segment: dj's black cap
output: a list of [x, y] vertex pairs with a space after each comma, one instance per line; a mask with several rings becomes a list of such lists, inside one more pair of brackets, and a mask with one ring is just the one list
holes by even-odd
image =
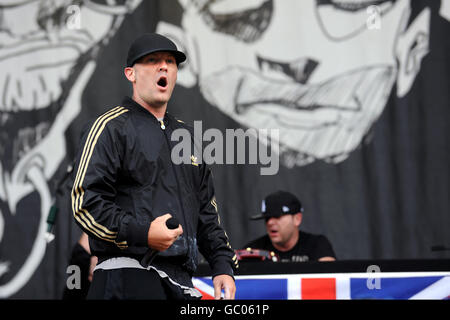
[[262, 202], [261, 214], [256, 215], [251, 217], [252, 220], [267, 219], [273, 217], [279, 217], [283, 215], [290, 214], [302, 213], [303, 209], [301, 203], [296, 196], [289, 192], [283, 191], [278, 191], [268, 195]]

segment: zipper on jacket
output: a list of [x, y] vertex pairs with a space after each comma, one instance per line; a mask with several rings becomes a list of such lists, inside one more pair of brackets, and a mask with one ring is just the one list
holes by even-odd
[[[180, 192], [180, 185], [179, 181], [178, 176], [174, 167], [173, 163], [170, 164], [171, 167], [176, 181], [177, 189], [178, 200], [183, 217], [183, 222], [187, 229], [188, 227], [186, 217], [186, 215], [184, 211], [182, 200]], [[170, 152], [172, 151], [168, 136], [167, 131], [165, 131], [166, 126], [164, 124], [163, 120], [161, 120], [161, 128], [164, 132], [163, 133], [165, 137], [166, 143]], [[182, 230], [187, 233], [185, 234], [187, 241], [189, 241], [188, 238], [189, 230]]]

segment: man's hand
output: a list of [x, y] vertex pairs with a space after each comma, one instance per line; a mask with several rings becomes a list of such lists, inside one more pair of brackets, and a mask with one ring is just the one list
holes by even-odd
[[168, 212], [166, 215], [160, 216], [153, 220], [150, 226], [148, 233], [148, 246], [152, 249], [159, 251], [163, 251], [169, 248], [175, 241], [183, 232], [182, 226], [180, 225], [175, 229], [169, 229], [166, 224], [167, 220], [172, 217]]
[[96, 256], [91, 256], [90, 260], [90, 264], [88, 278], [88, 279], [91, 283], [93, 279], [93, 276], [94, 270], [98, 262], [98, 257]]
[[236, 290], [235, 283], [234, 279], [231, 276], [223, 274], [222, 275], [218, 275], [213, 278], [214, 292], [215, 299], [217, 300], [221, 298], [221, 291], [223, 288], [224, 292], [224, 299], [234, 299]]

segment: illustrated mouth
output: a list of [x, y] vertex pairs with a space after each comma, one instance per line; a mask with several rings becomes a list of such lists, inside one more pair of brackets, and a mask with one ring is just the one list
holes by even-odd
[[[280, 154], [285, 154], [281, 160], [291, 167], [294, 160], [303, 164], [319, 159], [335, 163], [343, 160], [359, 145], [381, 113], [392, 89], [396, 76], [396, 67], [386, 64], [360, 67], [335, 75], [320, 82], [302, 84], [292, 79], [280, 79], [246, 68], [234, 67], [217, 72], [201, 80], [200, 87], [207, 101], [245, 127], [259, 129], [278, 129], [280, 134], [277, 138], [266, 136], [272, 143], [278, 143]], [[268, 233], [272, 236], [278, 237], [278, 233]]]
[[[253, 109], [258, 109], [258, 112], [263, 113], [277, 121], [279, 126], [286, 128], [308, 129], [321, 128], [324, 124], [324, 118], [328, 113], [333, 115], [332, 111], [339, 111], [345, 114], [353, 114], [360, 111], [371, 96], [385, 95], [388, 90], [393, 79], [394, 70], [391, 66], [381, 65], [379, 66], [370, 66], [350, 71], [336, 76], [318, 84], [303, 84], [297, 81], [275, 79], [250, 70], [244, 70], [237, 68], [231, 68], [225, 71], [212, 75], [202, 83], [202, 87], [208, 100], [219, 106], [223, 105], [223, 101], [229, 101], [225, 110], [236, 116], [243, 116]], [[335, 125], [340, 119], [331, 117], [325, 122], [329, 125]], [[304, 117], [308, 115], [307, 121], [297, 121], [300, 114]], [[224, 83], [232, 83], [235, 87], [227, 87]], [[228, 92], [222, 92], [219, 88], [226, 88]], [[308, 113], [298, 113], [298, 111], [308, 111]], [[317, 117], [320, 112], [323, 117]]]

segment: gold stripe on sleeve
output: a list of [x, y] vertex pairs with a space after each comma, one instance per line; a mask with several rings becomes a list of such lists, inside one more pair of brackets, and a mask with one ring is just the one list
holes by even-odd
[[119, 106], [107, 112], [98, 118], [92, 126], [85, 144], [72, 191], [72, 207], [74, 216], [81, 225], [103, 240], [114, 242], [120, 248], [127, 248], [126, 240], [118, 243], [114, 241], [117, 236], [117, 232], [110, 231], [104, 226], [96, 222], [86, 209], [82, 207], [84, 195], [84, 190], [82, 186], [88, 166], [96, 144], [107, 123], [113, 119], [127, 112], [128, 110]]

